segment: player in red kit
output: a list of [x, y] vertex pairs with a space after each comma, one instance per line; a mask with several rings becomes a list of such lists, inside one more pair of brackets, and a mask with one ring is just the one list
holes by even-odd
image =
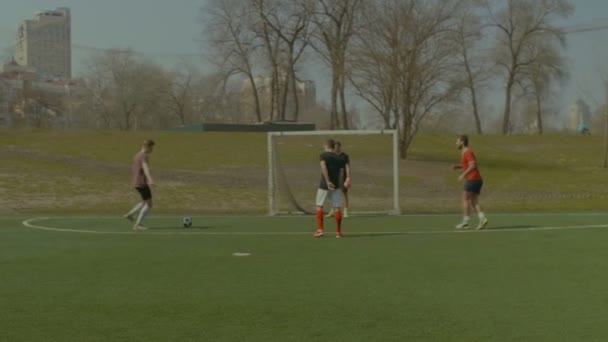
[[320, 237], [324, 235], [324, 218], [323, 207], [325, 200], [329, 197], [332, 203], [332, 207], [335, 213], [336, 229], [336, 238], [342, 238], [341, 227], [342, 220], [341, 203], [340, 177], [345, 167], [345, 162], [335, 152], [335, 141], [331, 139], [324, 144], [325, 151], [320, 156], [320, 165], [322, 177], [317, 193], [316, 200], [316, 207], [317, 229], [313, 236]]
[[476, 229], [480, 230], [485, 228], [488, 224], [488, 220], [481, 209], [479, 202], [479, 198], [483, 184], [483, 180], [480, 173], [475, 155], [472, 150], [468, 147], [469, 139], [465, 134], [457, 138], [456, 145], [461, 152], [461, 160], [460, 165], [454, 165], [455, 170], [461, 169], [463, 171], [457, 180], [465, 182], [462, 198], [463, 216], [463, 221], [455, 227], [458, 229], [469, 229], [470, 211], [471, 206], [477, 212], [479, 219], [479, 223]]

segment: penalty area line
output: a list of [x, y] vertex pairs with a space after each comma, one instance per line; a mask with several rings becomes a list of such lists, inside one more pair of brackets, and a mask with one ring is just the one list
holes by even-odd
[[[144, 232], [124, 231], [104, 231], [49, 227], [34, 223], [50, 219], [52, 218], [45, 217], [26, 219], [22, 222], [22, 226], [33, 229], [48, 231], [86, 234], [109, 235], [183, 235], [238, 236], [286, 236], [311, 235], [313, 232], [185, 232], [156, 232], [148, 230]], [[603, 229], [608, 228], [608, 224], [600, 225], [582, 225], [560, 226], [537, 227], [517, 228], [508, 228], [494, 229], [490, 228], [482, 230], [431, 230], [397, 231], [352, 232], [345, 235], [353, 236], [372, 236], [395, 235], [428, 235], [451, 234], [471, 234], [511, 232], [540, 231], [570, 230], [585, 229]]]

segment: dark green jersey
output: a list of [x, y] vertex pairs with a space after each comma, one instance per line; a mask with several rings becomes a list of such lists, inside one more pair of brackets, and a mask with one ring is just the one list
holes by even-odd
[[[345, 163], [343, 159], [334, 152], [323, 152], [320, 156], [320, 160], [325, 162], [327, 169], [330, 182], [334, 184], [338, 189], [340, 180], [341, 170], [345, 168]], [[329, 190], [329, 189], [324, 177], [322, 176], [319, 188], [325, 190]]]

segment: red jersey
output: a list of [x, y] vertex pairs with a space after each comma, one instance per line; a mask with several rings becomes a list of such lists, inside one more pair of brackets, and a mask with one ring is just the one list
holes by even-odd
[[464, 178], [471, 181], [476, 180], [481, 180], [482, 178], [478, 168], [477, 161], [475, 155], [471, 149], [467, 148], [462, 151], [461, 157], [461, 165], [463, 170], [467, 170], [471, 162], [475, 162], [475, 166], [473, 170], [468, 173]]

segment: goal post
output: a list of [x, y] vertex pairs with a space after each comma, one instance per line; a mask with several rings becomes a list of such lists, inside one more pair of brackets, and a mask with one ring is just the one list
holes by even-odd
[[343, 149], [351, 157], [353, 186], [349, 191], [351, 200], [349, 211], [353, 214], [382, 214], [397, 215], [401, 213], [399, 197], [399, 169], [398, 132], [394, 130], [350, 130], [322, 131], [305, 131], [271, 132], [267, 133], [268, 165], [268, 214], [272, 216], [283, 214], [312, 214], [314, 210], [314, 195], [321, 177], [319, 166], [319, 157], [325, 141], [330, 138], [341, 141]]

